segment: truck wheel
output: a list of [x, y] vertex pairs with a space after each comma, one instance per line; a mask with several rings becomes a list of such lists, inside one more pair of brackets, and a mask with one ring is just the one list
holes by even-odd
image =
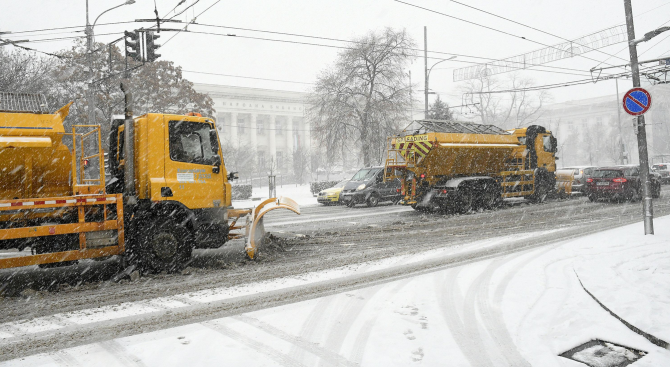
[[174, 272], [180, 271], [184, 267], [191, 256], [193, 247], [191, 237], [191, 233], [185, 228], [176, 224], [171, 218], [159, 217], [153, 221], [139, 234], [137, 246], [139, 250], [138, 259], [147, 270], [159, 272], [161, 271]]
[[487, 194], [486, 192], [486, 196], [484, 199], [484, 208], [488, 210], [492, 210], [498, 208], [502, 206], [503, 200], [499, 193], [497, 192], [488, 192]]
[[376, 207], [378, 204], [380, 200], [380, 198], [378, 194], [376, 193], [372, 193], [366, 202], [367, 206], [370, 207]]
[[592, 202], [598, 201], [597, 200], [597, 198], [595, 194], [588, 194], [588, 199]]

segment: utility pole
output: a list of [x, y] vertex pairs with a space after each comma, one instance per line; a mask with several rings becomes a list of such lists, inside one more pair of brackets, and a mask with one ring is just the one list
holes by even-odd
[[[640, 177], [643, 183], [643, 214], [645, 234], [654, 234], [653, 223], [653, 209], [649, 178], [649, 163], [646, 136], [645, 120], [644, 115], [640, 115], [636, 117], [637, 119], [637, 131], [640, 171]], [[629, 49], [633, 84], [633, 88], [640, 87], [640, 83], [638, 59], [631, 2], [631, 0], [624, 0], [624, 4], [629, 44]]]
[[424, 26], [424, 62], [425, 80], [424, 91], [425, 103], [424, 118], [428, 120], [428, 105], [429, 83], [428, 71], [427, 50], [427, 28], [428, 27]]
[[86, 54], [87, 70], [88, 68], [87, 75], [86, 92], [88, 123], [90, 126], [95, 124], [93, 117], [92, 86], [93, 75], [92, 64], [92, 56], [93, 30], [90, 24], [89, 19], [89, 4], [88, 0], [86, 0], [86, 25], [85, 32], [87, 37]]

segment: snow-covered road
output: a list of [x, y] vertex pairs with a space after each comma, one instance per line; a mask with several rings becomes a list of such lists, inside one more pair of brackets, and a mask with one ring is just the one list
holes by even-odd
[[[587, 294], [579, 284], [577, 273], [586, 288], [615, 313], [635, 326], [664, 340], [670, 340], [670, 299], [667, 294], [670, 284], [670, 216], [656, 219], [656, 236], [642, 236], [642, 224], [635, 224], [551, 245], [426, 272], [318, 298], [221, 318], [205, 319], [197, 323], [93, 343], [4, 362], [8, 366], [85, 365], [134, 366], [358, 366], [452, 365], [457, 366], [584, 366], [557, 355], [592, 339], [600, 339], [648, 352], [635, 366], [670, 366], [670, 351], [657, 347], [616, 320]], [[162, 312], [235, 297], [383, 271], [391, 271], [424, 262], [474, 251], [485, 251], [527, 238], [541, 238], [551, 233], [541, 231], [474, 242], [457, 248], [436, 249], [422, 254], [400, 256], [302, 276], [265, 282], [253, 287], [228, 288], [127, 304], [114, 309], [92, 310], [89, 316], [64, 314], [45, 319], [0, 326], [4, 343], [31, 333], [50, 332], [76, 324], [103, 322], [145, 313]], [[22, 330], [13, 335], [10, 330]]]

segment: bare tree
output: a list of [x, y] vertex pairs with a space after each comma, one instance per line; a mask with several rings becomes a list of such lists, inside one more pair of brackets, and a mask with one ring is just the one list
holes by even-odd
[[[505, 129], [532, 125], [540, 116], [541, 110], [545, 103], [550, 100], [551, 96], [546, 90], [531, 91], [527, 89], [535, 85], [532, 79], [522, 78], [516, 73], [512, 73], [505, 83], [492, 76], [483, 76], [478, 79], [466, 81], [463, 86], [463, 91], [468, 97], [468, 103], [478, 103], [474, 106], [481, 119], [482, 123], [495, 125]], [[509, 92], [497, 93], [501, 90], [506, 90]]]
[[380, 33], [371, 33], [354, 41], [356, 46], [341, 52], [334, 66], [322, 72], [308, 98], [310, 107], [307, 116], [319, 138], [320, 143], [332, 154], [339, 151], [345, 151], [344, 145], [350, 142], [357, 142], [364, 165], [368, 166], [375, 162], [380, 162], [385, 147], [386, 137], [397, 132], [402, 123], [409, 120], [408, 111], [410, 106], [409, 87], [404, 70], [407, 64], [414, 56], [413, 50], [414, 43], [405, 30], [397, 31], [388, 28]]
[[21, 50], [8, 51], [8, 47], [0, 47], [0, 91], [9, 92], [38, 93], [47, 90], [52, 82], [52, 74], [58, 62], [55, 58]]

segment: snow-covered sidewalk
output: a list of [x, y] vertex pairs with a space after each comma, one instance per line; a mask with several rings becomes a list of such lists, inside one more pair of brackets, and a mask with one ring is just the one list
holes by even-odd
[[[306, 206], [313, 206], [318, 205], [317, 198], [311, 193], [309, 184], [298, 185], [294, 184], [287, 184], [283, 185], [277, 185], [276, 190], [277, 197], [281, 196], [288, 197], [297, 202], [301, 207]], [[259, 187], [254, 186], [252, 190], [252, 198], [245, 200], [233, 200], [232, 205], [236, 208], [251, 208], [256, 206], [263, 200], [269, 198], [269, 191], [267, 186]]]
[[[598, 339], [644, 351], [645, 355], [635, 362], [635, 366], [670, 366], [670, 351], [657, 346], [628, 328], [602, 308], [582, 287], [579, 281], [610, 310], [639, 329], [670, 342], [670, 216], [655, 219], [656, 236], [644, 236], [641, 223], [550, 245], [334, 295], [229, 317], [91, 344], [6, 362], [2, 365], [21, 366], [70, 365], [219, 366], [405, 366], [409, 365], [490, 366], [585, 366], [558, 355], [592, 339]], [[534, 238], [547, 233], [535, 232], [519, 236], [504, 236], [455, 248], [446, 248], [414, 256], [403, 256], [291, 279], [281, 279], [263, 284], [182, 295], [173, 300], [157, 300], [142, 304], [119, 307], [120, 315], [114, 316], [115, 309], [99, 310], [93, 315], [58, 315], [59, 320], [70, 318], [74, 324], [149, 312], [151, 308], [180, 307], [179, 301], [195, 300], [202, 302], [320, 281], [408, 264], [483, 248], [504, 245], [521, 237]], [[29, 334], [32, 327], [41, 330], [49, 325], [27, 321], [13, 327]], [[0, 334], [0, 343], [15, 336]]]

